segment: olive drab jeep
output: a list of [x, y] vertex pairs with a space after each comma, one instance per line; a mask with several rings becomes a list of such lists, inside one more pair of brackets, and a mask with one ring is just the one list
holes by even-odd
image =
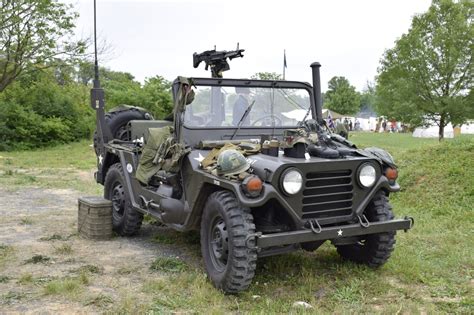
[[155, 120], [144, 108], [124, 107], [110, 113], [104, 112], [103, 95], [99, 86], [92, 90], [92, 106], [97, 112], [97, 131], [96, 142], [97, 164], [96, 181], [104, 186], [104, 196], [113, 203], [113, 229], [122, 236], [132, 235], [139, 230], [145, 213], [167, 226], [178, 231], [199, 230], [205, 268], [210, 281], [225, 293], [236, 293], [248, 288], [254, 276], [257, 260], [262, 257], [302, 250], [314, 251], [326, 241], [333, 243], [341, 258], [376, 268], [384, 264], [394, 250], [396, 230], [410, 230], [414, 220], [408, 217], [395, 219], [389, 200], [390, 194], [401, 190], [397, 182], [397, 168], [390, 154], [379, 148], [361, 149], [329, 129], [322, 117], [319, 63], [312, 63], [313, 84], [290, 81], [227, 79], [218, 77], [219, 71], [214, 66], [215, 78], [177, 78], [172, 85], [174, 108], [172, 120]]

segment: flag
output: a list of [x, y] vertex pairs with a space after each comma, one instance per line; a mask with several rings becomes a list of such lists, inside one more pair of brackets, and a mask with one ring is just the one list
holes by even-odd
[[284, 68], [287, 68], [286, 54], [286, 50], [284, 50]]
[[332, 118], [329, 108], [328, 110], [327, 122], [329, 127], [329, 128], [333, 129], [335, 128], [334, 123], [332, 119]]

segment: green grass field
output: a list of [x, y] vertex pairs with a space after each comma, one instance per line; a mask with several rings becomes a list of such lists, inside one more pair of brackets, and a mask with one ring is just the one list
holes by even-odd
[[[214, 289], [206, 278], [203, 266], [195, 267], [178, 259], [158, 260], [150, 266], [149, 273], [138, 291], [149, 298], [142, 300], [129, 292], [124, 292], [120, 300], [111, 302], [108, 296], [97, 301], [75, 296], [88, 289], [86, 282], [73, 279], [74, 287], [63, 295], [66, 300], [74, 292], [74, 300], [88, 305], [97, 302], [97, 310], [126, 313], [143, 312], [159, 313], [178, 312], [223, 313], [305, 313], [398, 313], [411, 314], [456, 313], [473, 314], [474, 307], [474, 136], [463, 136], [440, 143], [434, 139], [417, 139], [408, 134], [387, 134], [353, 133], [349, 139], [360, 147], [377, 146], [390, 150], [399, 166], [401, 192], [391, 196], [395, 214], [399, 217], [409, 215], [415, 217], [415, 226], [410, 232], [398, 232], [396, 249], [388, 263], [380, 269], [376, 270], [341, 261], [332, 245], [326, 244], [314, 253], [298, 252], [259, 260], [256, 276], [249, 290], [237, 296], [225, 295]], [[89, 181], [78, 180], [78, 176], [91, 175], [95, 164], [95, 157], [89, 141], [47, 149], [25, 152], [0, 152], [0, 187], [13, 190], [26, 186], [71, 188], [86, 194], [101, 192], [101, 187]], [[155, 243], [184, 245], [192, 256], [199, 257], [199, 241], [187, 234], [171, 232], [164, 235], [156, 235], [148, 242]], [[70, 283], [54, 281], [43, 284], [46, 294], [52, 294]], [[295, 301], [304, 301], [312, 305], [312, 309], [305, 310], [291, 307]], [[0, 249], [0, 266], [8, 257], [9, 248]], [[125, 270], [121, 277], [133, 277], [133, 271]], [[89, 274], [87, 283], [94, 281], [94, 274]]]

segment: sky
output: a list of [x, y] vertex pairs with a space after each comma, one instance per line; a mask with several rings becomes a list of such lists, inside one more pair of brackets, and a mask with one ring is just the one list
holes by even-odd
[[[286, 50], [287, 65], [286, 80], [311, 82], [311, 63], [317, 61], [321, 63], [322, 91], [327, 90], [327, 82], [334, 76], [344, 76], [361, 92], [368, 81], [373, 81], [381, 58], [385, 50], [393, 47], [396, 40], [409, 29], [413, 15], [428, 11], [431, 1], [427, 0], [337, 0], [313, 1], [291, 0], [282, 1], [252, 0], [207, 0], [201, 1], [179, 0], [148, 0], [144, 1], [108, 0], [97, 0], [97, 35], [111, 47], [110, 53], [99, 60], [100, 64], [113, 70], [129, 72], [140, 82], [158, 74], [171, 81], [179, 75], [193, 77], [210, 77], [210, 72], [205, 72], [203, 63], [198, 69], [193, 68], [192, 53], [213, 49], [215, 45], [218, 50], [235, 50], [238, 42], [241, 49], [245, 49], [244, 57], [230, 61], [230, 70], [224, 73], [224, 78], [248, 78], [258, 72], [283, 72], [283, 51]], [[93, 0], [61, 0], [73, 4], [73, 9], [80, 14], [76, 24], [76, 33], [80, 38], [93, 35]]]

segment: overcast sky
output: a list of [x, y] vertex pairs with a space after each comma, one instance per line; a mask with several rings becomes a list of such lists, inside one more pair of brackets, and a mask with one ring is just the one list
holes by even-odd
[[[202, 64], [199, 69], [194, 69], [192, 63], [192, 53], [211, 49], [216, 45], [218, 50], [234, 50], [238, 41], [245, 52], [245, 58], [235, 59], [230, 63], [231, 69], [223, 74], [228, 78], [248, 78], [256, 72], [273, 72], [282, 73], [283, 50], [286, 49], [287, 62], [286, 79], [311, 82], [311, 74], [309, 65], [315, 61], [321, 62], [322, 90], [327, 90], [327, 82], [334, 76], [344, 76], [359, 90], [363, 90], [367, 80], [373, 81], [383, 51], [394, 46], [395, 40], [408, 31], [413, 15], [427, 11], [431, 0], [360, 0], [356, 1], [344, 0], [308, 1], [292, 0], [282, 1], [214, 0], [200, 1], [168, 0], [129, 1], [121, 0], [97, 0], [98, 34], [113, 47], [113, 56], [101, 64], [114, 70], [130, 72], [140, 81], [155, 75], [160, 75], [171, 81], [178, 75], [189, 76], [210, 76]], [[62, 0], [73, 4], [80, 16], [77, 22], [77, 35], [82, 36], [91, 36], [93, 28], [93, 0]]]

